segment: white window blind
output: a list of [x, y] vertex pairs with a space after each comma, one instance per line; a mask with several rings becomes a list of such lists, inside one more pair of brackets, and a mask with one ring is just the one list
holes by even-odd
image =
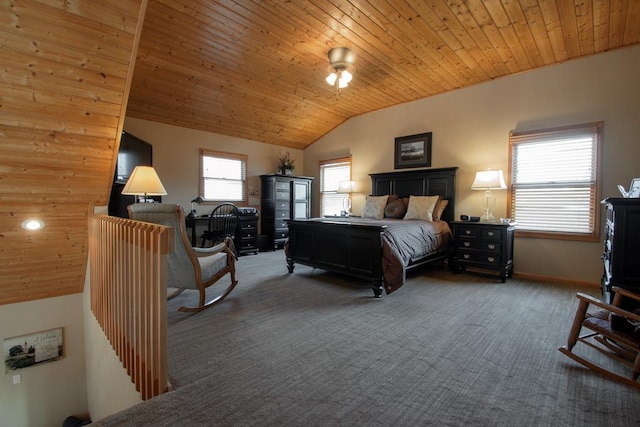
[[350, 159], [335, 159], [337, 160], [326, 161], [321, 163], [320, 168], [321, 216], [330, 215], [339, 215], [343, 209], [344, 211], [343, 202], [350, 194], [337, 193], [339, 181], [351, 180], [351, 163]]
[[202, 168], [202, 192], [203, 198], [207, 201], [215, 201], [246, 202], [246, 156], [237, 154], [216, 152], [211, 151], [201, 150]]
[[598, 232], [597, 216], [599, 187], [598, 158], [601, 124], [589, 124], [569, 128], [523, 133], [512, 133], [510, 137], [511, 149], [511, 186], [510, 215], [518, 224], [518, 231], [549, 233], [580, 236], [597, 236]]

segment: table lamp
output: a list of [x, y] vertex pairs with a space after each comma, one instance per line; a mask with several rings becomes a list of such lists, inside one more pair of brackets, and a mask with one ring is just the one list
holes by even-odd
[[495, 197], [492, 197], [491, 190], [496, 189], [506, 189], [507, 187], [505, 183], [502, 170], [486, 170], [477, 172], [473, 183], [471, 187], [472, 190], [485, 190], [485, 196], [486, 200], [483, 209], [483, 214], [481, 218], [481, 222], [495, 222], [495, 219], [493, 215], [493, 211], [495, 208]]
[[348, 217], [351, 215], [350, 208], [351, 210], [351, 201], [350, 194], [356, 192], [356, 181], [347, 180], [345, 181], [340, 181], [338, 185], [337, 193], [342, 194], [348, 194], [343, 200], [343, 207], [344, 215]]
[[138, 196], [138, 202], [142, 203], [146, 202], [147, 196], [157, 196], [166, 195], [167, 193], [154, 168], [149, 166], [136, 166], [128, 180], [122, 192], [123, 195], [131, 195]]
[[203, 202], [205, 200], [200, 196], [198, 196], [192, 200], [191, 201], [191, 208], [192, 208], [189, 214], [187, 215], [191, 218], [194, 218], [198, 216], [196, 211], [195, 208], [194, 204], [199, 204]]

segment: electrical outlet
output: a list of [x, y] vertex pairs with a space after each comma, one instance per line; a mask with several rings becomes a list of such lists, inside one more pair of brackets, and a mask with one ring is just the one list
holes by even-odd
[[19, 374], [15, 374], [17, 375], [13, 375], [13, 384], [20, 384], [21, 382], [21, 375]]

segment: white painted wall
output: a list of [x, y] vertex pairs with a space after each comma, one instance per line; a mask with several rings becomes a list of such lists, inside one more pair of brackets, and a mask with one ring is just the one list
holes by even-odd
[[[87, 410], [85, 375], [85, 344], [83, 330], [82, 303], [82, 294], [65, 296], [0, 306], [0, 340], [30, 334], [59, 327], [63, 327], [64, 358], [15, 371], [7, 371], [3, 366], [0, 378], [0, 425], [16, 427], [60, 427], [67, 416], [85, 414]], [[13, 385], [13, 375], [20, 375], [21, 383]]]
[[[476, 171], [488, 168], [508, 169], [508, 135], [511, 130], [520, 131], [599, 121], [604, 121], [603, 170], [603, 197], [618, 197], [617, 184], [628, 186], [632, 178], [640, 175], [640, 46], [635, 46], [511, 76], [444, 94], [388, 108], [353, 118], [320, 139], [305, 150], [305, 170], [308, 175], [319, 176], [318, 161], [351, 154], [353, 161], [353, 177], [363, 192], [353, 198], [353, 213], [361, 212], [365, 197], [372, 188], [368, 173], [393, 171], [394, 137], [433, 131], [432, 167], [458, 166], [456, 216], [463, 214], [479, 215], [484, 192], [469, 190]], [[602, 244], [527, 238], [515, 238], [515, 272], [594, 283], [599, 283], [602, 272], [601, 260]], [[495, 217], [504, 216], [506, 211], [506, 192], [494, 191], [497, 201]], [[319, 214], [317, 185], [314, 189], [314, 213]]]
[[[199, 148], [248, 155], [247, 175], [248, 179], [249, 205], [259, 208], [260, 175], [276, 173], [278, 158], [281, 152], [288, 151], [295, 160], [296, 168], [293, 172], [297, 175], [303, 175], [303, 150], [285, 148], [263, 143], [164, 124], [133, 118], [126, 118], [124, 128], [128, 132], [151, 144], [153, 148], [153, 164], [168, 194], [162, 198], [163, 202], [180, 204], [187, 214], [191, 209], [191, 201], [199, 194]], [[211, 211], [212, 205], [203, 204], [195, 207], [199, 214], [206, 214]]]

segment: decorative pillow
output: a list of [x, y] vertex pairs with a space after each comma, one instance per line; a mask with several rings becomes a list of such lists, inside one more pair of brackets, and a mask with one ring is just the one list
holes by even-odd
[[419, 219], [431, 222], [433, 221], [433, 212], [436, 204], [440, 196], [415, 196], [411, 195], [409, 200], [409, 204], [404, 218], [405, 220], [412, 219]]
[[433, 220], [435, 221], [440, 220], [443, 212], [448, 204], [448, 200], [440, 198], [439, 199], [436, 204], [433, 213]]
[[392, 201], [388, 201], [384, 213], [384, 217], [387, 218], [402, 219], [406, 212], [406, 207], [400, 199], [396, 198], [396, 199]]
[[366, 199], [365, 204], [362, 215], [362, 218], [382, 219], [384, 216], [384, 212], [387, 202], [389, 196], [385, 195], [383, 196], [367, 196]]

